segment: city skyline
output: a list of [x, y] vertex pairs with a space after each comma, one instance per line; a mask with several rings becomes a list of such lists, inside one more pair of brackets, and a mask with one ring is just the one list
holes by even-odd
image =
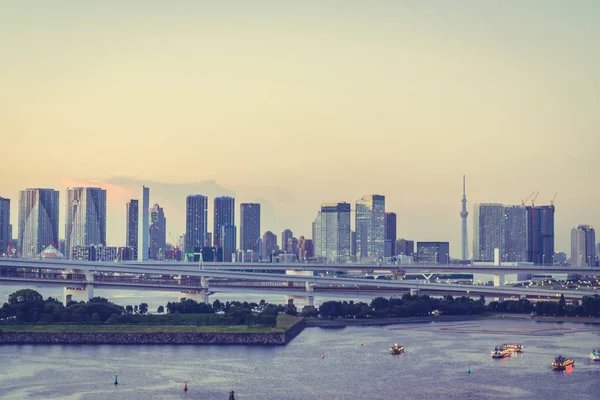
[[[2, 154], [10, 170], [0, 176], [0, 196], [13, 200], [11, 223], [16, 228], [15, 206], [19, 191], [28, 187], [51, 187], [61, 191], [72, 186], [100, 186], [108, 191], [107, 227], [109, 243], [117, 246], [125, 241], [122, 225], [126, 200], [139, 197], [139, 185], [153, 187], [152, 200], [164, 206], [174, 237], [185, 231], [185, 211], [181, 198], [194, 193], [235, 196], [238, 201], [262, 203], [263, 227], [279, 234], [285, 227], [305, 236], [322, 201], [352, 201], [363, 193], [385, 193], [387, 210], [398, 213], [398, 236], [451, 242], [453, 257], [460, 258], [460, 225], [456, 225], [461, 195], [460, 176], [469, 176], [468, 204], [491, 202], [518, 204], [529, 192], [540, 191], [538, 203], [547, 205], [557, 191], [556, 248], [567, 253], [570, 248], [570, 229], [581, 224], [600, 226], [600, 216], [593, 212], [600, 198], [592, 183], [600, 179], [595, 150], [600, 147], [598, 103], [600, 41], [596, 19], [600, 5], [586, 1], [574, 7], [556, 2], [547, 7], [521, 2], [439, 4], [434, 6], [412, 2], [348, 2], [342, 7], [328, 7], [322, 4], [278, 4], [263, 2], [231, 8], [224, 4], [188, 4], [180, 10], [158, 3], [147, 4], [143, 16], [132, 6], [38, 3], [35, 8], [19, 2], [0, 4], [0, 30], [10, 38], [3, 51], [11, 62], [0, 65], [1, 105], [6, 117], [0, 120], [0, 131], [12, 150]], [[160, 190], [159, 184], [183, 189], [181, 195]], [[201, 158], [180, 156], [186, 149], [198, 149]], [[511, 144], [504, 152], [486, 145], [494, 143]], [[26, 154], [35, 166], [19, 169]], [[129, 22], [138, 18], [143, 22], [134, 29]], [[302, 151], [295, 151], [294, 140], [302, 142]], [[91, 150], [102, 147], [110, 149], [110, 153]], [[61, 233], [65, 216], [61, 209]]]

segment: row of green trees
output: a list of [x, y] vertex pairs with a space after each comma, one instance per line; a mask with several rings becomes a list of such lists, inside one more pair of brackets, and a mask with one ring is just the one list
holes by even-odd
[[[167, 315], [156, 315], [148, 314], [148, 304], [120, 306], [100, 297], [93, 298], [87, 302], [69, 302], [66, 306], [61, 302], [51, 297], [44, 300], [41, 294], [34, 290], [28, 289], [22, 289], [10, 295], [7, 302], [0, 309], [0, 323], [52, 324], [59, 323], [158, 324], [232, 325], [249, 324], [255, 324], [275, 326], [278, 313], [283, 312], [283, 307], [270, 304], [262, 300], [258, 303], [239, 302], [238, 301], [222, 303], [217, 299], [212, 305], [197, 302], [190, 299], [183, 299], [179, 302], [169, 302], [166, 307]], [[165, 307], [159, 306], [156, 312], [160, 314], [165, 311]]]

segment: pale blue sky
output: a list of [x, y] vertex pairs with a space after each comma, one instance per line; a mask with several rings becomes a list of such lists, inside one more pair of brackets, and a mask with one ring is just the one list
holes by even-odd
[[[459, 251], [461, 175], [468, 175], [469, 212], [474, 202], [518, 203], [531, 192], [540, 190], [539, 204], [548, 202], [557, 191], [557, 249], [569, 251], [570, 227], [584, 223], [600, 226], [598, 161], [600, 114], [600, 4], [596, 1], [303, 1], [204, 2], [118, 1], [0, 2], [0, 131], [5, 168], [0, 176], [0, 196], [13, 198], [14, 222], [19, 188], [48, 186], [63, 190], [63, 182], [96, 180], [107, 185], [113, 176], [182, 184], [210, 180], [238, 194], [239, 202], [264, 198], [273, 202], [280, 217], [264, 223], [262, 228], [279, 232], [288, 226], [298, 234], [310, 235], [310, 224], [321, 202], [356, 200], [366, 193], [386, 194], [388, 210], [398, 212], [398, 235], [421, 240], [449, 240], [455, 257]], [[114, 190], [109, 217], [109, 241], [116, 245], [124, 240], [124, 198], [129, 192]], [[174, 234], [183, 232], [184, 202], [164, 209]], [[158, 203], [178, 204], [179, 199], [157, 198]], [[286, 202], [278, 201], [274, 193], [285, 193]]]

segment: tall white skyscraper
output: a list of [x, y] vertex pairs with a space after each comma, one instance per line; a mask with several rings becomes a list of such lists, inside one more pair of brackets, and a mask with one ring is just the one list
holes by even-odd
[[20, 191], [19, 204], [18, 228], [19, 234], [19, 245], [22, 257], [35, 257], [49, 245], [53, 245], [58, 249], [59, 235], [58, 230], [59, 220], [59, 192], [52, 189], [45, 189], [32, 188]]
[[71, 259], [74, 246], [82, 246], [99, 245], [106, 246], [106, 190], [99, 188], [93, 188], [77, 187], [67, 189], [66, 219], [65, 236], [66, 243], [65, 247], [67, 252], [66, 257]]
[[139, 230], [138, 241], [139, 239], [138, 254], [138, 260], [143, 261], [148, 260], [149, 256], [149, 211], [149, 188], [142, 186], [142, 208], [141, 213], [139, 213], [140, 220], [138, 224]]
[[384, 256], [385, 230], [385, 195], [367, 195], [356, 201], [356, 215], [355, 219], [356, 237], [356, 257], [358, 261], [376, 261]]
[[576, 228], [573, 228], [571, 232], [571, 266], [586, 267], [597, 266], [597, 261], [595, 247], [595, 229], [588, 225], [580, 225]]
[[315, 251], [315, 256], [325, 259], [328, 263], [345, 262], [350, 260], [351, 250], [350, 208], [350, 203], [327, 203], [322, 205], [313, 224], [313, 243]]

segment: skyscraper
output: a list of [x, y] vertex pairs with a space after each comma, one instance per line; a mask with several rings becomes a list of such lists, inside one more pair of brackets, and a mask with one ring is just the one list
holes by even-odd
[[473, 259], [476, 261], [494, 261], [494, 249], [499, 249], [501, 255], [504, 248], [504, 209], [503, 204], [491, 203], [485, 204], [475, 204], [473, 218], [474, 227], [473, 236]]
[[356, 201], [356, 228], [357, 252], [356, 256], [358, 261], [374, 261], [384, 257], [385, 225], [385, 196], [381, 195], [367, 195]]
[[277, 237], [272, 231], [266, 231], [262, 238], [262, 247], [261, 245], [262, 253], [262, 262], [273, 262], [272, 257], [274, 253], [278, 251], [277, 241]]
[[504, 249], [501, 253], [502, 261], [509, 262], [523, 262], [527, 261], [528, 228], [527, 212], [526, 207], [517, 205], [512, 206], [504, 206]]
[[463, 261], [469, 259], [468, 250], [468, 244], [467, 221], [468, 213], [467, 209], [466, 186], [466, 178], [463, 174], [463, 196], [461, 201], [462, 203], [462, 209], [460, 214], [462, 223], [461, 230], [461, 258]]
[[222, 251], [223, 257], [223, 262], [230, 262], [234, 261], [233, 254], [236, 253], [237, 245], [236, 247], [237, 239], [236, 226], [232, 224], [222, 224], [221, 227], [220, 238], [221, 242], [220, 251]]
[[303, 236], [299, 236], [301, 237], [298, 240], [298, 257], [300, 261], [305, 261], [314, 256], [313, 246], [313, 242], [311, 239], [307, 239]]
[[555, 209], [554, 205], [547, 205], [545, 206], [527, 206], [528, 234], [527, 261], [532, 262], [537, 265], [552, 265], [554, 252], [554, 217]]
[[289, 247], [289, 240], [293, 237], [293, 233], [290, 229], [286, 229], [282, 231], [281, 238], [282, 238], [281, 243], [281, 249], [287, 253], [291, 253], [292, 251]]
[[417, 254], [416, 261], [425, 263], [440, 264], [450, 264], [449, 249], [449, 242], [417, 242]]
[[326, 203], [321, 205], [321, 210], [318, 212], [314, 222], [314, 234], [313, 241], [315, 256], [323, 258], [326, 262], [346, 262], [350, 260], [350, 247], [351, 243], [350, 216], [351, 208], [349, 203]]
[[191, 195], [186, 198], [186, 223], [185, 246], [185, 253], [194, 253], [196, 249], [211, 245], [207, 239], [208, 209], [208, 197], [200, 194], [195, 195]]
[[221, 247], [221, 225], [235, 225], [235, 201], [234, 197], [224, 196], [214, 198], [214, 216], [213, 241], [215, 247]]
[[138, 261], [144, 261], [148, 259], [149, 255], [149, 207], [150, 202], [149, 197], [149, 188], [142, 186], [142, 211], [140, 215], [140, 221], [138, 224], [139, 231], [138, 236], [139, 243], [138, 246]]
[[410, 256], [414, 256], [414, 241], [412, 240], [408, 240], [401, 238], [403, 239], [398, 239], [396, 242], [396, 255]]
[[595, 245], [595, 229], [588, 225], [580, 225], [576, 228], [573, 228], [571, 232], [571, 265], [579, 267], [590, 267], [597, 266], [597, 261]]
[[65, 233], [67, 258], [71, 258], [74, 246], [106, 245], [106, 191], [100, 188], [91, 188], [78, 187], [67, 189], [66, 224]]
[[10, 199], [0, 197], [0, 256], [6, 255], [7, 250], [12, 239], [12, 228], [10, 224]]
[[58, 233], [59, 213], [59, 192], [52, 189], [43, 189], [33, 188], [20, 191], [19, 206], [19, 246], [21, 250], [22, 257], [34, 257], [51, 244], [58, 248], [59, 235]]
[[396, 213], [390, 212], [385, 212], [385, 239], [395, 242], [397, 238], [397, 217]]
[[245, 252], [250, 251], [254, 253], [253, 257], [258, 257], [261, 226], [261, 213], [260, 204], [256, 203], [242, 203], [240, 206], [240, 250]]
[[164, 215], [164, 210], [157, 204], [155, 204], [150, 211], [150, 230], [149, 237], [150, 235], [149, 258], [155, 260], [164, 259], [166, 251], [166, 219]]
[[137, 251], [138, 247], [138, 235], [139, 227], [138, 229], [139, 215], [139, 201], [135, 199], [131, 199], [126, 205], [126, 247], [130, 248], [132, 253], [131, 258], [133, 261], [138, 259]]

